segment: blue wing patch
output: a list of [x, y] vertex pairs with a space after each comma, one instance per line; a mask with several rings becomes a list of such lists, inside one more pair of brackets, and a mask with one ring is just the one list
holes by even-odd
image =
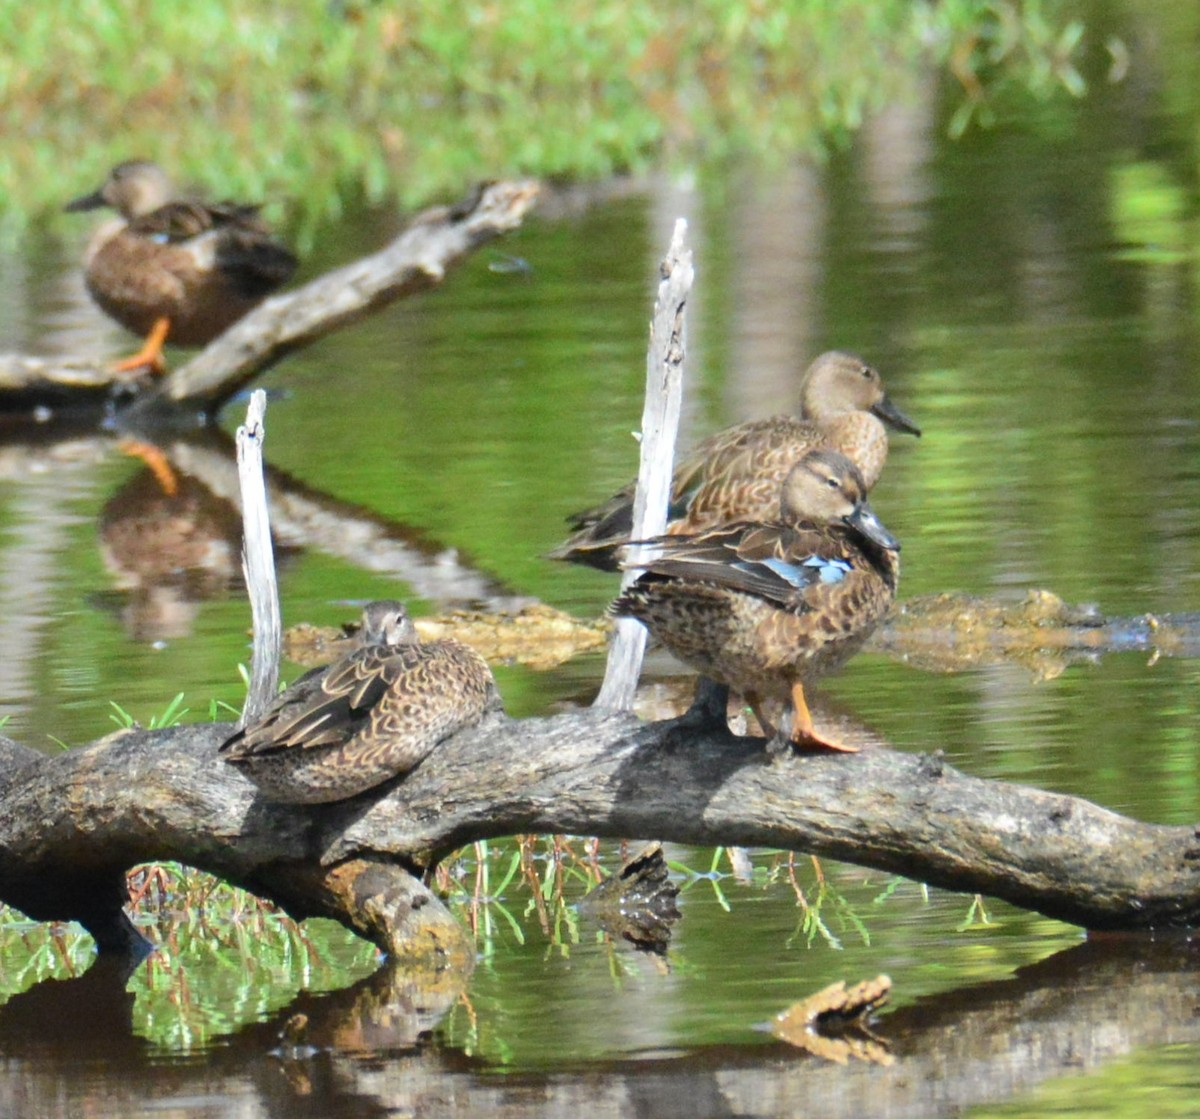
[[764, 567], [789, 584], [798, 589], [811, 585], [815, 581], [827, 584], [835, 584], [843, 580], [852, 569], [851, 564], [843, 560], [822, 558], [814, 555], [803, 561], [799, 565], [776, 558], [768, 558], [756, 561], [752, 564], [744, 563], [737, 565], [749, 569], [754, 566]]
[[824, 584], [835, 584], [840, 582], [852, 571], [852, 565], [845, 560], [821, 557], [814, 555], [803, 561], [803, 567], [815, 570], [818, 580]]

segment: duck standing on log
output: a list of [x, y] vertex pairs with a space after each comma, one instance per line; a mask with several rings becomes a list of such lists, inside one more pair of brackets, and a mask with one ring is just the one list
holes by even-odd
[[[878, 519], [866, 501], [866, 483], [855, 464], [836, 451], [811, 450], [786, 474], [774, 519], [767, 522], [743, 521], [693, 534], [664, 535], [645, 542], [628, 542], [622, 550], [622, 566], [643, 572], [612, 604], [611, 614], [638, 618], [669, 651], [715, 683], [742, 692], [771, 741], [770, 750], [846, 751], [857, 749], [816, 733], [805, 697], [803, 681], [841, 664], [858, 650], [892, 605], [899, 577], [899, 544]], [[785, 716], [775, 725], [764, 711], [764, 700], [782, 700]]]
[[450, 638], [422, 643], [403, 603], [387, 600], [366, 605], [357, 648], [330, 666], [310, 671], [285, 690], [262, 718], [232, 735], [218, 748], [224, 759], [257, 785], [267, 799], [288, 803], [324, 803], [353, 797], [414, 768], [440, 741], [479, 721], [486, 713], [503, 709], [494, 679], [485, 660], [469, 646]]
[[298, 261], [289, 250], [273, 238], [254, 205], [225, 202], [207, 204], [179, 198], [165, 172], [152, 161], [136, 159], [116, 165], [98, 190], [70, 201], [65, 208], [69, 213], [108, 206], [121, 216], [102, 225], [92, 237], [84, 258], [87, 288], [95, 301], [109, 316], [144, 339], [142, 350], [112, 367], [118, 373], [147, 367], [162, 373], [164, 342], [191, 348], [206, 345], [293, 276]]
[[[814, 360], [802, 380], [800, 416], [780, 415], [732, 426], [703, 440], [676, 466], [672, 481], [667, 533], [689, 533], [740, 520], [770, 521], [778, 516], [779, 490], [793, 465], [811, 449], [825, 447], [847, 456], [859, 470], [867, 491], [875, 485], [888, 455], [887, 426], [919, 436], [920, 428], [889, 400], [878, 371], [857, 354], [830, 350]], [[631, 532], [635, 481], [604, 503], [569, 518], [575, 533], [549, 557], [587, 564], [605, 570], [617, 570], [616, 548]]]

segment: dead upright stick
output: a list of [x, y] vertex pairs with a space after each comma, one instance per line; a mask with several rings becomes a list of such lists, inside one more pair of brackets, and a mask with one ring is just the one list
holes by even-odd
[[[632, 539], [642, 540], [664, 533], [671, 486], [675, 442], [681, 412], [682, 368], [685, 355], [685, 310], [694, 275], [691, 250], [684, 248], [686, 221], [677, 219], [668, 252], [661, 266], [661, 279], [655, 303], [647, 359], [647, 386], [642, 423], [639, 474], [633, 512]], [[618, 620], [601, 690], [595, 702], [596, 706], [622, 710], [631, 709], [646, 642], [646, 630], [637, 620], [625, 618]], [[622, 589], [635, 579], [638, 572], [630, 570], [623, 576]]]
[[262, 449], [266, 395], [261, 389], [251, 393], [245, 424], [239, 427], [236, 434], [238, 470], [243, 513], [243, 571], [252, 613], [253, 637], [250, 686], [239, 725], [244, 726], [265, 712], [277, 691], [281, 641], [281, 618], [264, 480]]

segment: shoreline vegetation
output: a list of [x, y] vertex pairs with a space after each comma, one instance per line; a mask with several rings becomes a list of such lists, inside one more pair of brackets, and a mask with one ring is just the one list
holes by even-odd
[[302, 243], [319, 225], [360, 204], [418, 206], [497, 176], [524, 175], [590, 180], [666, 166], [683, 169], [740, 156], [785, 161], [800, 153], [818, 157], [842, 145], [873, 110], [936, 84], [945, 90], [947, 129], [958, 133], [1057, 94], [1080, 95], [1084, 29], [1061, 1], [949, 0], [938, 4], [852, 0], [831, 13], [822, 4], [759, 5], [752, 2], [646, 5], [627, 0], [586, 3], [450, 6], [315, 0], [297, 15], [270, 0], [196, 7], [183, 22], [168, 6], [98, 2], [83, 9], [62, 0], [13, 8], [12, 55], [0, 79], [7, 133], [27, 139], [0, 152], [0, 232], [8, 237], [59, 212], [70, 183], [89, 183], [120, 158], [152, 157], [210, 196], [288, 201], [290, 233]]

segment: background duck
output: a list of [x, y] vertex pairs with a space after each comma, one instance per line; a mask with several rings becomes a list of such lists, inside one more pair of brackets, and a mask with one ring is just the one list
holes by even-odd
[[134, 160], [115, 165], [100, 189], [67, 203], [69, 213], [106, 206], [118, 211], [120, 218], [103, 224], [92, 237], [84, 258], [87, 287], [95, 302], [111, 317], [146, 340], [140, 352], [114, 366], [119, 371], [148, 366], [161, 372], [163, 342], [192, 347], [206, 345], [290, 278], [298, 264], [292, 253], [272, 237], [253, 206], [226, 202], [207, 204], [178, 198], [168, 176], [152, 161]]
[[[858, 467], [867, 491], [876, 483], [886, 461], [889, 445], [886, 425], [920, 436], [920, 428], [890, 401], [877, 370], [858, 355], [842, 351], [828, 351], [814, 360], [802, 380], [799, 416], [779, 415], [733, 426], [704, 439], [675, 467], [667, 533], [690, 533], [739, 520], [773, 520], [778, 516], [780, 488], [793, 465], [811, 449], [824, 446], [845, 455]], [[617, 569], [616, 545], [631, 532], [635, 481], [604, 503], [569, 518], [575, 533], [549, 557], [588, 564], [608, 571]]]
[[[770, 523], [741, 522], [695, 534], [660, 536], [637, 548], [623, 548], [623, 565], [644, 573], [612, 603], [611, 614], [639, 618], [672, 653], [705, 676], [742, 693], [777, 748], [789, 742], [802, 749], [854, 750], [815, 732], [801, 681], [842, 663], [859, 648], [893, 603], [899, 572], [899, 544], [870, 509], [861, 472], [845, 456], [829, 450], [812, 450], [790, 469], [782, 488], [779, 511]], [[762, 710], [764, 699], [784, 701], [786, 714], [777, 729]]]
[[502, 707], [490, 668], [476, 651], [452, 638], [421, 643], [403, 604], [385, 599], [365, 606], [358, 648], [330, 666], [310, 671], [281, 694], [263, 718], [230, 736], [219, 748], [224, 760], [244, 773], [269, 799], [291, 803], [323, 803], [352, 797], [415, 767], [441, 740], [479, 721], [485, 713]]

